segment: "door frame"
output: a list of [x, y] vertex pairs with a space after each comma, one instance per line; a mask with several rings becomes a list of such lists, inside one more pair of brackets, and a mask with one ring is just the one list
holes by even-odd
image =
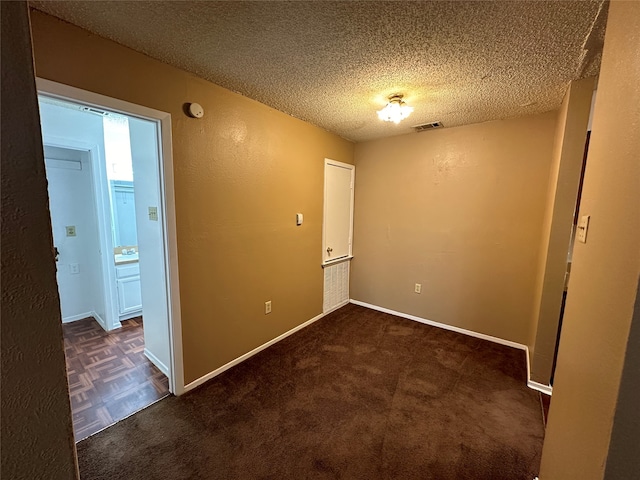
[[98, 232], [98, 242], [100, 253], [100, 261], [103, 295], [105, 302], [104, 319], [96, 311], [92, 312], [94, 317], [105, 330], [113, 330], [114, 317], [117, 321], [118, 314], [113, 307], [113, 299], [116, 294], [114, 286], [107, 281], [110, 277], [111, 271], [107, 256], [101, 253], [113, 248], [109, 240], [110, 232], [105, 229], [105, 223], [101, 220], [108, 212], [108, 196], [105, 203], [105, 184], [104, 171], [100, 168], [102, 164], [99, 146], [95, 144], [57, 136], [43, 134], [43, 145], [79, 151], [87, 152], [90, 161], [94, 214], [96, 215]]
[[[323, 266], [341, 262], [353, 258], [353, 233], [354, 215], [355, 165], [345, 163], [326, 158], [324, 160], [324, 184], [323, 207], [322, 249], [321, 256], [321, 265]], [[326, 261], [324, 254], [327, 248], [326, 241], [327, 209], [327, 169], [329, 166], [333, 166], [347, 169], [351, 171], [351, 185], [350, 208], [350, 219], [349, 242], [349, 252], [347, 256], [338, 259]]]
[[[164, 246], [164, 260], [166, 280], [169, 325], [170, 361], [169, 390], [176, 395], [184, 394], [184, 382], [182, 336], [179, 285], [176, 224], [175, 217], [175, 201], [171, 125], [171, 114], [161, 111], [41, 78], [36, 78], [37, 94], [69, 101], [79, 104], [104, 109], [154, 122], [156, 123], [159, 136], [160, 186], [161, 205], [164, 211], [162, 226]], [[115, 294], [115, 283], [113, 289]]]

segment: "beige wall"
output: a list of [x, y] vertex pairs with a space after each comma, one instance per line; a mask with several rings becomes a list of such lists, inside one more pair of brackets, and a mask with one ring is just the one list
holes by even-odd
[[[325, 157], [348, 163], [353, 161], [353, 144], [330, 133], [102, 38], [38, 12], [32, 12], [32, 25], [37, 76], [171, 113], [173, 125], [174, 168], [184, 354], [185, 382], [190, 382], [322, 312], [323, 273], [320, 266], [323, 193], [323, 163]], [[196, 101], [204, 107], [205, 117], [199, 121], [183, 114], [183, 104]], [[296, 228], [294, 215], [298, 212], [304, 213], [305, 225]], [[265, 300], [273, 300], [273, 313], [264, 316]]]
[[[637, 132], [640, 121], [640, 11], [640, 3], [613, 0], [610, 6], [603, 57], [594, 112], [591, 139], [580, 210], [581, 215], [592, 215], [586, 244], [576, 243], [573, 256], [572, 274], [564, 318], [554, 389], [542, 458], [540, 480], [560, 480], [573, 479], [590, 480], [630, 478], [635, 477], [616, 476], [614, 472], [628, 471], [624, 464], [637, 463], [639, 438], [632, 438], [612, 455], [607, 471], [612, 473], [605, 476], [605, 468], [608, 458], [614, 413], [626, 411], [615, 423], [637, 421], [639, 392], [637, 384], [632, 394], [623, 387], [624, 395], [618, 395], [636, 298], [640, 266], [640, 198], [640, 137]], [[637, 337], [632, 337], [631, 347], [638, 348]], [[637, 376], [637, 365], [629, 364]]]
[[74, 479], [77, 473], [63, 345], [60, 306], [56, 282], [56, 268], [52, 253], [52, 241], [43, 154], [30, 44], [27, 2], [1, 2], [2, 32], [2, 151], [1, 155], [2, 239], [1, 365], [2, 369], [1, 414], [1, 477], [7, 479]]
[[[534, 288], [557, 112], [540, 115], [399, 136], [356, 145], [356, 166], [354, 254], [350, 295], [357, 300], [451, 325], [525, 344], [530, 340]], [[414, 294], [414, 283], [422, 283], [422, 294]]]
[[530, 345], [533, 355], [531, 361], [531, 380], [547, 385], [550, 383], [567, 267], [567, 259], [584, 155], [584, 150], [595, 81], [592, 77], [573, 82], [565, 95], [557, 120], [556, 133], [540, 252], [539, 266], [531, 338], [536, 340], [534, 344]]

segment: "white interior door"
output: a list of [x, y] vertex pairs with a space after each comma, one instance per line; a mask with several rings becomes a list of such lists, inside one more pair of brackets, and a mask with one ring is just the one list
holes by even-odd
[[145, 349], [145, 354], [169, 379], [171, 385], [171, 373], [169, 367], [171, 363], [167, 281], [164, 235], [164, 212], [162, 199], [157, 124], [152, 121], [129, 117], [129, 124], [131, 151], [134, 180], [134, 188], [137, 236], [139, 252], [140, 283]]
[[327, 159], [325, 163], [325, 194], [324, 225], [323, 260], [323, 264], [350, 257], [352, 253], [353, 207], [353, 193], [355, 166]]

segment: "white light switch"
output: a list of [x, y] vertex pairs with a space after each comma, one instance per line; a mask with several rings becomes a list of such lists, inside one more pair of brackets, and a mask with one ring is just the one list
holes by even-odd
[[580, 217], [577, 228], [577, 237], [578, 241], [582, 243], [586, 243], [587, 234], [590, 216], [586, 215]]
[[154, 221], [158, 221], [158, 211], [157, 207], [150, 207], [152, 206], [148, 207], [148, 212], [149, 220]]
[[297, 213], [296, 216], [296, 225], [299, 226], [303, 224], [303, 214], [301, 213]]

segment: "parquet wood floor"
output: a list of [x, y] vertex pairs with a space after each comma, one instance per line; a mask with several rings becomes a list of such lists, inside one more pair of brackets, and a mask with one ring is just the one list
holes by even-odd
[[75, 438], [77, 442], [149, 405], [169, 394], [167, 377], [144, 356], [144, 342], [142, 317], [138, 317], [122, 322], [122, 328], [108, 333], [91, 317], [63, 325], [65, 351]]

